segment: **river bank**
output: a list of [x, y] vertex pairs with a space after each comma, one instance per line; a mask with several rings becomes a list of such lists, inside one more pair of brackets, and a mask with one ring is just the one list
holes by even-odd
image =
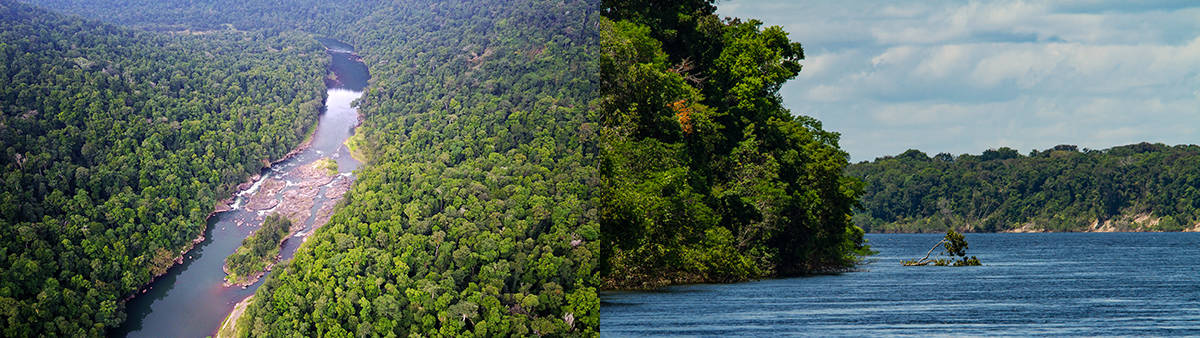
[[229, 338], [236, 337], [237, 335], [236, 323], [241, 317], [246, 309], [252, 301], [254, 295], [251, 295], [236, 304], [231, 312], [222, 323], [215, 336], [218, 338]]

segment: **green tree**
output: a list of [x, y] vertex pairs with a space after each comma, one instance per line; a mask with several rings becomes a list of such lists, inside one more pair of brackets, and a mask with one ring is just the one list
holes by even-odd
[[[923, 258], [916, 260], [906, 260], [901, 263], [906, 266], [923, 266], [931, 264], [939, 266], [978, 266], [982, 263], [974, 256], [966, 257], [966, 251], [969, 246], [964, 235], [953, 230], [948, 230], [944, 238], [934, 245]], [[930, 256], [940, 245], [943, 249], [938, 256], [946, 256], [950, 259], [931, 259]]]
[[643, 288], [675, 283], [739, 280], [845, 269], [853, 265], [866, 250], [860, 230], [851, 223], [851, 215], [861, 189], [860, 182], [843, 174], [848, 155], [837, 146], [838, 135], [822, 130], [819, 122], [809, 117], [794, 116], [783, 107], [778, 92], [781, 85], [798, 74], [804, 50], [779, 27], [764, 27], [760, 21], [719, 20], [711, 1], [640, 2], [605, 1], [607, 20], [601, 20], [600, 178], [601, 268], [606, 288]]
[[[206, 217], [218, 200], [230, 195], [235, 185], [260, 169], [263, 160], [279, 158], [305, 137], [317, 116], [316, 108], [324, 98], [322, 79], [328, 62], [319, 43], [300, 33], [211, 32], [203, 35], [159, 33], [125, 28], [50, 12], [10, 0], [0, 0], [0, 78], [5, 79], [0, 91], [0, 232], [0, 300], [5, 310], [0, 311], [0, 336], [99, 336], [124, 321], [121, 301], [167, 270], [204, 230]], [[128, 2], [87, 3], [98, 6], [130, 6]]]

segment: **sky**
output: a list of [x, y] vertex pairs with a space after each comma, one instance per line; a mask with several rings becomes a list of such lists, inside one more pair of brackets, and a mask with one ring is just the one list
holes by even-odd
[[1106, 1], [1102, 0], [1028, 1], [877, 1], [719, 0], [718, 15], [754, 19], [785, 28], [792, 40], [802, 43], [806, 56], [801, 74], [782, 88], [781, 94], [792, 113], [817, 117], [826, 129], [842, 133], [841, 144], [855, 163], [918, 148], [927, 153], [978, 154], [987, 149], [1010, 147], [1025, 153], [1066, 143], [1097, 150], [1131, 143], [1200, 144], [1200, 1]]

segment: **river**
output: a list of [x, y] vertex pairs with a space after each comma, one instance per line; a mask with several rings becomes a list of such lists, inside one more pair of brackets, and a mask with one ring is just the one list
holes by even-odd
[[[128, 317], [123, 326], [111, 333], [119, 336], [140, 337], [201, 337], [214, 334], [221, 322], [237, 302], [253, 294], [262, 280], [246, 287], [224, 286], [224, 259], [240, 245], [241, 241], [260, 226], [264, 215], [276, 209], [285, 208], [289, 200], [281, 197], [290, 194], [295, 199], [295, 190], [304, 187], [297, 182], [297, 170], [318, 160], [328, 158], [336, 160], [338, 174], [331, 178], [329, 183], [314, 187], [315, 196], [308, 196], [299, 212], [309, 217], [299, 217], [305, 226], [285, 242], [280, 254], [285, 262], [303, 242], [323, 208], [329, 210], [336, 201], [326, 198], [326, 191], [335, 185], [348, 186], [353, 177], [352, 172], [361, 164], [350, 155], [344, 143], [353, 133], [358, 123], [358, 111], [351, 103], [361, 96], [370, 76], [350, 45], [327, 39], [320, 39], [332, 57], [331, 70], [333, 80], [327, 80], [328, 89], [325, 107], [309, 146], [290, 158], [263, 170], [261, 177], [251, 190], [238, 196], [233, 210], [218, 213], [209, 219], [204, 235], [205, 239], [184, 256], [184, 261], [150, 284], [146, 292], [138, 295], [126, 304]], [[252, 210], [246, 206], [252, 192], [271, 179], [287, 183], [275, 197], [280, 205], [270, 210]]]
[[899, 260], [919, 258], [942, 236], [938, 235], [874, 234], [867, 236], [877, 254], [860, 271], [835, 275], [769, 280], [735, 284], [675, 286], [652, 292], [602, 292], [601, 331], [603, 336], [653, 335], [750, 336], [802, 335], [844, 336], [915, 335], [919, 336], [1036, 335], [1071, 336], [1129, 336], [1200, 335], [1200, 233], [1054, 233], [1046, 234], [967, 234], [970, 255], [979, 256], [984, 267], [901, 267]]

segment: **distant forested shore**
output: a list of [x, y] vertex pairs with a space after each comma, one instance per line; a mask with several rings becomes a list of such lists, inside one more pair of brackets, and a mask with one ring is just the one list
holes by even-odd
[[1034, 150], [1025, 155], [1010, 147], [988, 150], [979, 155], [941, 153], [931, 156], [916, 149], [847, 167], [847, 174], [863, 179], [865, 186], [861, 208], [854, 216], [855, 223], [869, 232], [940, 232], [950, 228], [972, 232], [1044, 232], [1200, 231], [1200, 146], [1141, 143], [1101, 150], [1083, 149], [1073, 145], [1061, 145], [1045, 150]]

